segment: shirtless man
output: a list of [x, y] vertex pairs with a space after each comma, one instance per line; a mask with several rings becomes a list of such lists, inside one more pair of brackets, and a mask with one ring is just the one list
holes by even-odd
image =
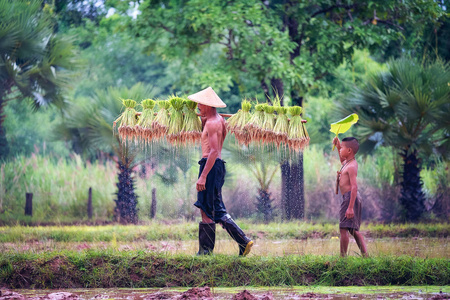
[[355, 156], [359, 149], [359, 144], [357, 139], [353, 137], [344, 138], [341, 144], [337, 136], [333, 140], [333, 144], [337, 146], [342, 167], [338, 174], [337, 180], [339, 188], [343, 197], [340, 210], [340, 221], [339, 225], [340, 229], [340, 253], [342, 257], [346, 256], [348, 251], [349, 237], [349, 233], [353, 236], [363, 256], [367, 257], [367, 250], [363, 235], [359, 232], [361, 220], [361, 200], [359, 194], [356, 180], [357, 178], [358, 164], [355, 159]]
[[216, 107], [227, 107], [213, 90], [211, 87], [189, 96], [189, 99], [198, 103], [198, 107], [202, 120], [203, 130], [201, 138], [202, 158], [199, 162], [200, 166], [199, 176], [196, 186], [198, 192], [197, 201], [194, 205], [200, 209], [202, 220], [199, 224], [199, 250], [198, 255], [212, 254], [215, 242], [215, 224], [219, 223], [238, 244], [239, 248], [239, 255], [245, 256], [250, 252], [253, 242], [244, 233], [229, 215], [222, 200], [222, 195], [221, 190], [224, 183], [224, 178], [226, 173], [225, 162], [221, 158], [221, 153], [224, 140], [227, 134], [225, 120], [216, 111]]

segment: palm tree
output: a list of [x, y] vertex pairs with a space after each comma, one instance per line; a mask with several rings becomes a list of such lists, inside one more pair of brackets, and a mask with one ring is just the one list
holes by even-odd
[[52, 104], [63, 107], [64, 101], [61, 91], [69, 83], [70, 72], [76, 65], [72, 43], [68, 40], [54, 34], [51, 16], [46, 12], [41, 10], [42, 0], [0, 0], [0, 159], [5, 158], [9, 151], [3, 123], [5, 119], [4, 108], [7, 102], [13, 99], [32, 98], [35, 108]]
[[248, 166], [252, 174], [258, 183], [258, 193], [256, 197], [255, 206], [259, 213], [263, 215], [265, 224], [272, 221], [274, 216], [274, 209], [273, 202], [275, 200], [271, 197], [271, 193], [269, 192], [270, 186], [279, 168], [277, 161], [280, 157], [284, 158], [282, 153], [277, 155], [275, 151], [266, 147], [261, 148], [256, 150], [252, 150], [247, 148], [243, 148], [235, 143], [229, 142], [223, 146], [232, 156], [234, 161]]
[[408, 58], [388, 62], [388, 70], [372, 75], [366, 85], [355, 93], [344, 106], [344, 114], [351, 112], [357, 112], [360, 117], [358, 132], [362, 148], [371, 148], [380, 144], [390, 146], [398, 150], [403, 160], [403, 169], [400, 202], [404, 209], [404, 215], [407, 220], [417, 221], [425, 209], [425, 198], [422, 188], [422, 182], [420, 177], [421, 165], [420, 155], [427, 156], [434, 154], [448, 156], [450, 147], [450, 70], [449, 65], [438, 61], [421, 65], [415, 60]]
[[137, 223], [138, 219], [137, 198], [134, 189], [133, 169], [139, 163], [136, 158], [140, 151], [133, 143], [122, 143], [117, 134], [113, 134], [113, 122], [121, 112], [122, 106], [120, 99], [130, 98], [139, 101], [142, 99], [149, 98], [155, 94], [156, 90], [138, 83], [129, 89], [125, 88], [113, 88], [111, 87], [106, 90], [98, 90], [90, 99], [79, 99], [66, 110], [62, 124], [55, 129], [56, 138], [62, 139], [70, 141], [75, 151], [82, 153], [86, 156], [93, 155], [99, 152], [106, 153], [117, 162], [118, 172], [118, 177], [116, 199], [116, 215], [121, 223]]

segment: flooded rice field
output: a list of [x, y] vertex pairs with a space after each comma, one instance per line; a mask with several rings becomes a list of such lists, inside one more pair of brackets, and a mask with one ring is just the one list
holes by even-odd
[[[194, 240], [184, 241], [149, 241], [129, 242], [125, 243], [121, 242], [84, 242], [80, 243], [72, 242], [55, 242], [51, 240], [43, 241], [11, 243], [0, 243], [0, 252], [6, 252], [10, 251], [17, 252], [40, 252], [64, 250], [73, 250], [77, 251], [109, 249], [115, 249], [120, 251], [143, 250], [150, 252], [159, 252], [171, 254], [195, 254], [198, 250], [198, 242]], [[384, 238], [382, 239], [367, 239], [369, 253], [373, 256], [381, 256], [385, 255], [394, 256], [408, 255], [413, 257], [430, 258], [450, 258], [449, 244], [450, 238]], [[339, 237], [335, 237], [328, 239], [284, 240], [273, 240], [257, 239], [250, 255], [265, 256], [308, 255], [335, 255], [339, 254]], [[217, 240], [214, 252], [216, 254], [234, 255], [238, 253], [238, 248], [235, 242], [230, 239], [225, 240]], [[359, 255], [359, 250], [354, 240], [350, 240], [349, 255]]]
[[[298, 299], [328, 299], [332, 300], [377, 299], [448, 299], [450, 290], [448, 286], [444, 287], [414, 286], [407, 287], [397, 286], [381, 287], [377, 286], [355, 287], [296, 287], [282, 288], [278, 287], [264, 288], [243, 287], [231, 288], [211, 288], [207, 287], [187, 289], [188, 288], [140, 289], [121, 289], [117, 288], [109, 289], [82, 289], [60, 290], [19, 290], [9, 291], [3, 290], [0, 295], [0, 299], [4, 300], [11, 299], [58, 300], [71, 299], [118, 299], [141, 300], [164, 299], [215, 299], [219, 300], [226, 299], [234, 299], [239, 300], [248, 299], [262, 299], [266, 300], [277, 299], [295, 300]], [[8, 292], [12, 298], [7, 298]]]

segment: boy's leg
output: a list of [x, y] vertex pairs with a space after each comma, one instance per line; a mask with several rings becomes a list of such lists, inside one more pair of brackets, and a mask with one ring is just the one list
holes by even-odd
[[340, 253], [341, 257], [343, 257], [347, 256], [348, 247], [349, 241], [349, 236], [348, 229], [346, 228], [340, 228]]
[[363, 235], [358, 231], [354, 230], [351, 230], [350, 232], [353, 236], [362, 254], [362, 256], [366, 257], [368, 256], [367, 251], [366, 243], [365, 243]]

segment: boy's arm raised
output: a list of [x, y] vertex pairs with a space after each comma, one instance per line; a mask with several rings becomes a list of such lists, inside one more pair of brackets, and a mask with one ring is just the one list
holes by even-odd
[[343, 164], [343, 163], [345, 159], [342, 158], [340, 152], [341, 147], [340, 142], [338, 137], [336, 137], [334, 138], [332, 143], [336, 146], [339, 157], [342, 164]]
[[353, 211], [354, 204], [356, 200], [357, 194], [357, 166], [353, 165], [348, 167], [348, 172], [351, 188], [350, 202], [347, 210], [345, 214], [346, 218], [350, 219], [354, 217], [354, 209]]

